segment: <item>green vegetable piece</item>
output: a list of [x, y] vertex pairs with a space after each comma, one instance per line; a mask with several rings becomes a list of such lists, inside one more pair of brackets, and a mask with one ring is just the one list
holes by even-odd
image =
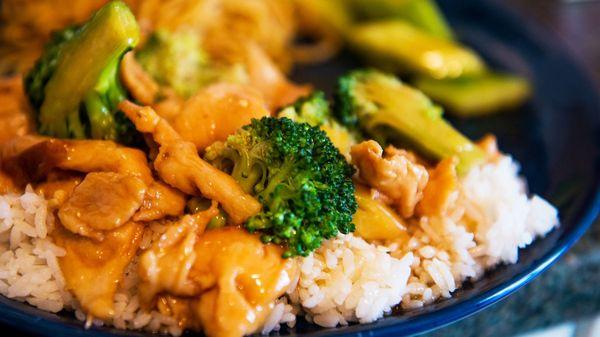
[[186, 211], [189, 213], [194, 214], [209, 209], [211, 205], [211, 200], [201, 197], [191, 197], [186, 203]]
[[227, 217], [226, 213], [222, 210], [220, 210], [219, 214], [212, 218], [207, 225], [207, 229], [215, 229], [223, 227], [227, 224]]
[[332, 142], [340, 151], [343, 155], [348, 156], [352, 146], [356, 144], [360, 138], [359, 134], [350, 130], [338, 122], [333, 115], [326, 97], [322, 91], [314, 91], [311, 95], [299, 99], [291, 105], [283, 108], [278, 112], [278, 117], [286, 117], [296, 122], [305, 123], [319, 127], [325, 132]]
[[454, 79], [438, 80], [425, 77], [417, 78], [414, 85], [435, 101], [446, 107], [449, 113], [462, 117], [470, 117], [486, 115], [515, 108], [523, 104], [531, 96], [531, 88], [528, 81], [521, 77], [510, 75], [488, 73], [480, 76], [464, 77]]
[[199, 89], [200, 83], [197, 70], [206, 65], [208, 61], [208, 57], [201, 48], [199, 38], [197, 34], [182, 32], [176, 34], [163, 30], [158, 30], [150, 36], [145, 45], [136, 54], [137, 59], [144, 69], [156, 80], [161, 84], [172, 87], [177, 93], [185, 97], [192, 95]]
[[[193, 214], [207, 210], [212, 206], [212, 201], [208, 199], [201, 197], [192, 197], [187, 201], [186, 206], [186, 212]], [[207, 229], [214, 229], [224, 227], [227, 223], [227, 216], [225, 212], [219, 207], [219, 214], [212, 218], [207, 225]]]
[[330, 112], [329, 105], [324, 93], [321, 91], [316, 91], [306, 97], [302, 97], [292, 104], [281, 109], [278, 113], [278, 117], [287, 117], [297, 122], [310, 124], [312, 126], [320, 126], [329, 122], [332, 117]]
[[405, 146], [413, 147], [422, 154], [432, 159], [438, 160], [452, 156], [457, 156], [459, 160], [458, 171], [462, 174], [466, 173], [470, 168], [484, 160], [485, 153], [442, 118], [442, 109], [435, 105], [422, 93], [404, 84], [394, 77], [374, 70], [358, 70], [350, 73], [339, 80], [337, 89], [335, 111], [342, 122], [349, 127], [359, 128], [374, 139], [382, 143], [390, 142], [398, 142]]
[[245, 228], [251, 232], [260, 232], [262, 241], [286, 245], [285, 257], [300, 255], [305, 256], [320, 246], [323, 240], [334, 237], [339, 233], [348, 233], [353, 231], [352, 216], [357, 209], [352, 178], [354, 171], [322, 130], [305, 123], [297, 123], [287, 118], [264, 117], [260, 120], [255, 120], [228, 138], [226, 142], [217, 142], [206, 149], [204, 158], [218, 168], [232, 175], [245, 190], [257, 197], [263, 206], [262, 211], [245, 222]]
[[211, 61], [209, 57], [202, 48], [197, 32], [183, 30], [175, 32], [171, 32], [164, 30], [158, 30], [151, 35], [146, 43], [136, 54], [136, 58], [145, 70], [159, 83], [172, 88], [181, 96], [188, 97], [197, 92], [200, 88], [213, 82], [222, 81], [237, 83], [243, 83], [247, 81], [248, 76], [242, 64], [226, 65], [219, 65]]
[[135, 46], [139, 39], [139, 29], [134, 16], [123, 2], [115, 1], [107, 4], [99, 10], [80, 28], [69, 28], [57, 34], [31, 72], [27, 75], [25, 83], [27, 95], [38, 113], [39, 130], [42, 134], [62, 138], [87, 138], [116, 139], [120, 137], [122, 132], [127, 132], [132, 129], [126, 118], [117, 117], [117, 105], [127, 94], [120, 84], [118, 76], [118, 67], [123, 54]]
[[58, 56], [66, 42], [71, 40], [76, 34], [78, 30], [78, 27], [69, 27], [61, 31], [54, 32], [51, 39], [46, 46], [43, 54], [25, 78], [25, 86], [28, 97], [33, 107], [39, 109], [44, 101], [45, 95], [44, 88], [54, 72], [58, 61]]
[[446, 40], [430, 35], [406, 22], [401, 20], [387, 20], [370, 22], [354, 26], [348, 35], [350, 46], [359, 53], [373, 66], [393, 72], [409, 72], [440, 79], [479, 74], [484, 71], [485, 65], [476, 53], [451, 41]]
[[376, 20], [393, 18], [402, 19], [430, 34], [439, 38], [450, 40], [453, 39], [453, 33], [444, 16], [438, 7], [434, 0], [371, 0], [367, 1], [361, 0], [351, 0], [354, 10], [359, 17], [371, 20]]

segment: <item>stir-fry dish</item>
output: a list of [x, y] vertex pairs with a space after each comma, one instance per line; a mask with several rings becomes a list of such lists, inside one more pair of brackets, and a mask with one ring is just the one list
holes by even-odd
[[[324, 327], [373, 322], [396, 310], [397, 315], [448, 298], [465, 282], [474, 282], [493, 266], [518, 262], [519, 250], [558, 225], [558, 211], [540, 196], [529, 195], [516, 162], [498, 148], [494, 135], [471, 141], [444, 118], [444, 109], [463, 118], [504, 111], [525, 102], [530, 90], [526, 79], [492, 71], [475, 52], [460, 44], [432, 0], [267, 0], [69, 1], [2, 1], [0, 113], [0, 294], [47, 311], [76, 316], [88, 329], [103, 325], [177, 336], [188, 330], [214, 337], [236, 337], [293, 328], [299, 319]], [[361, 56], [370, 68], [351, 70], [341, 77], [331, 98], [319, 89], [319, 83], [296, 84], [286, 75], [295, 64], [326, 61], [344, 48]]]

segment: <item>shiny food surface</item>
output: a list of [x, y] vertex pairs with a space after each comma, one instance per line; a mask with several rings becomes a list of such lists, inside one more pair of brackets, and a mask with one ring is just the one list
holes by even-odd
[[233, 337], [252, 333], [261, 327], [272, 308], [273, 302], [287, 290], [296, 272], [295, 262], [291, 259], [282, 259], [282, 248], [272, 244], [264, 245], [256, 235], [250, 234], [241, 228], [229, 227], [207, 231], [200, 236], [196, 236], [194, 224], [179, 223], [180, 229], [167, 232], [154, 247], [142, 256], [141, 273], [144, 280], [142, 288], [146, 294], [145, 299], [153, 298], [154, 294], [164, 294], [158, 299], [160, 308], [166, 312], [174, 313], [178, 320], [187, 327], [197, 329], [201, 326], [207, 335], [217, 337]]

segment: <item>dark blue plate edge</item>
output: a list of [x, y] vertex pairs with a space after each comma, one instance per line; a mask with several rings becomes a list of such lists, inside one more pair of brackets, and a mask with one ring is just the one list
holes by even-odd
[[[306, 337], [337, 336], [406, 336], [424, 333], [435, 330], [473, 315], [487, 307], [496, 303], [523, 287], [545, 271], [570, 249], [583, 235], [600, 213], [600, 174], [596, 174], [593, 189], [585, 199], [575, 219], [579, 218], [569, 233], [561, 237], [550, 251], [531, 266], [520, 273], [516, 277], [477, 295], [448, 307], [414, 317], [402, 322], [402, 332], [398, 326], [399, 322], [395, 320], [330, 329], [307, 333]], [[125, 332], [113, 327], [82, 329], [83, 324], [70, 324], [42, 317], [13, 308], [4, 303], [0, 303], [0, 322], [16, 328], [22, 331], [41, 336], [74, 336], [89, 337], [91, 332], [95, 337], [112, 337], [114, 332]], [[596, 93], [595, 105], [600, 107], [596, 83], [587, 74], [590, 70], [582, 66], [561, 40], [542, 27], [532, 23], [515, 10], [489, 0], [480, 2], [481, 6], [486, 6], [488, 11], [493, 11], [504, 20], [521, 27], [525, 36], [530, 40], [554, 51], [560, 51], [560, 56], [571, 61], [570, 64], [582, 75], [581, 79]], [[128, 336], [148, 336], [148, 333], [137, 331], [126, 331]], [[600, 158], [596, 158], [595, 166], [600, 168]], [[13, 301], [3, 297], [1, 302]]]

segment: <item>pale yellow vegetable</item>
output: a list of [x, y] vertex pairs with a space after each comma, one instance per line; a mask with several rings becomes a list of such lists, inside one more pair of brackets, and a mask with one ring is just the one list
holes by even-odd
[[460, 76], [481, 74], [485, 69], [485, 64], [475, 52], [454, 42], [433, 36], [421, 30], [402, 20], [384, 20], [355, 25], [347, 35], [351, 48], [361, 54], [372, 65], [385, 70], [407, 72], [423, 75], [438, 79], [455, 78]]
[[396, 214], [394, 210], [389, 207], [379, 200], [374, 200], [369, 189], [362, 186], [357, 186], [355, 194], [358, 205], [358, 209], [353, 218], [353, 223], [356, 225], [355, 234], [366, 240], [388, 240], [397, 239], [403, 236], [407, 236], [406, 229], [400, 217]]
[[454, 79], [438, 80], [426, 77], [417, 78], [414, 84], [429, 97], [446, 108], [448, 112], [460, 117], [476, 117], [516, 108], [522, 105], [531, 95], [532, 89], [528, 81], [524, 78], [512, 75], [492, 73], [487, 73], [479, 76], [463, 77]]

